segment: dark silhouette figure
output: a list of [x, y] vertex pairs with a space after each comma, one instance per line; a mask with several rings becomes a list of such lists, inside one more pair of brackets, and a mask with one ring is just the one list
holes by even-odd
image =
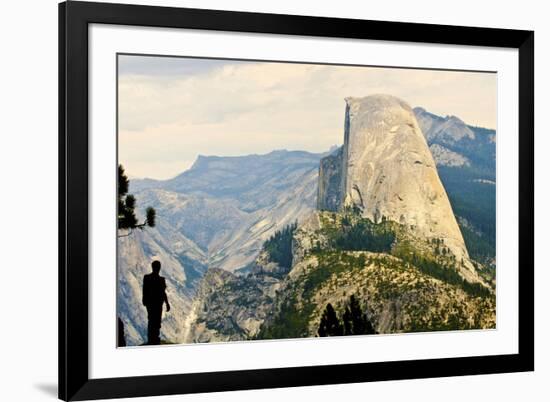
[[143, 297], [142, 301], [147, 310], [148, 316], [148, 345], [160, 345], [160, 333], [162, 314], [163, 304], [166, 303], [166, 312], [170, 311], [170, 305], [166, 293], [166, 283], [165, 278], [159, 275], [161, 267], [160, 261], [152, 261], [152, 268], [153, 272], [144, 276], [143, 281]]
[[120, 347], [124, 347], [128, 345], [126, 345], [124, 329], [124, 325], [121, 319], [117, 317], [117, 325], [118, 323], [117, 333], [118, 337], [117, 338], [117, 346]]

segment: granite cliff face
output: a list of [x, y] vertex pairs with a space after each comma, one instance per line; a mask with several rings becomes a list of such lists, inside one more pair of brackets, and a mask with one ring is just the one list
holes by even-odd
[[[376, 222], [384, 218], [407, 225], [416, 236], [428, 239], [442, 239], [445, 245], [459, 261], [464, 261], [461, 272], [467, 280], [478, 281], [445, 190], [439, 178], [435, 162], [412, 109], [404, 101], [388, 95], [374, 95], [363, 98], [347, 98], [339, 190], [333, 185], [319, 191], [321, 209], [338, 210], [345, 208], [359, 208], [362, 216]], [[336, 173], [329, 170], [329, 177], [324, 177], [324, 172], [321, 168], [320, 183], [335, 181]], [[321, 162], [321, 166], [330, 164], [326, 157]], [[336, 192], [339, 197], [337, 202], [332, 201]], [[327, 158], [337, 159], [333, 154]]]
[[331, 154], [321, 159], [319, 166], [318, 195], [317, 193], [317, 210], [323, 210], [336, 211], [340, 209], [341, 203], [341, 190], [340, 190], [342, 179], [342, 164], [343, 148], [341, 146]]

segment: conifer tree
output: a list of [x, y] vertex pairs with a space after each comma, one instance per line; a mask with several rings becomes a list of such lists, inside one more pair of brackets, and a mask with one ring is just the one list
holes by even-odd
[[[364, 314], [362, 310], [356, 297], [352, 295], [346, 308], [346, 312], [349, 312], [348, 315], [350, 323], [349, 326], [351, 330], [347, 334], [360, 335], [371, 334], [375, 334], [376, 332], [372, 324], [365, 313]], [[344, 326], [346, 321], [344, 317]]]
[[332, 305], [329, 303], [326, 307], [321, 318], [320, 325], [318, 331], [319, 337], [334, 336], [339, 336], [343, 335], [343, 328], [340, 322]]
[[353, 334], [352, 329], [352, 320], [351, 313], [349, 309], [350, 308], [346, 306], [345, 311], [343, 315], [343, 319], [344, 335], [351, 335]]
[[349, 308], [351, 320], [352, 328], [352, 333], [356, 335], [365, 334], [365, 329], [366, 325], [365, 321], [365, 317], [364, 317], [359, 304], [357, 300], [353, 294], [349, 301]]
[[118, 221], [118, 229], [127, 229], [128, 232], [118, 237], [122, 237], [130, 235], [133, 229], [137, 228], [142, 229], [146, 226], [153, 227], [155, 226], [156, 212], [151, 206], [146, 209], [146, 217], [144, 222], [139, 224], [135, 214], [136, 200], [133, 194], [128, 194], [129, 188], [129, 180], [125, 173], [124, 167], [119, 164], [118, 169], [118, 209], [117, 213]]
[[372, 334], [377, 334], [377, 332], [371, 322], [368, 318], [365, 311], [364, 317], [365, 327], [365, 334], [369, 335]]
[[297, 220], [295, 222], [285, 227], [281, 230], [277, 230], [263, 245], [264, 250], [268, 253], [270, 260], [277, 263], [282, 267], [289, 268], [292, 266], [292, 247], [293, 235], [297, 228]]

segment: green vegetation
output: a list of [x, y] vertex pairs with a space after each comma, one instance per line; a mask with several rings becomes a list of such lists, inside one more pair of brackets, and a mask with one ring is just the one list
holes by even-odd
[[443, 240], [435, 238], [428, 241], [426, 246], [421, 245], [418, 240], [403, 237], [397, 243], [392, 250], [391, 254], [401, 259], [404, 263], [408, 263], [415, 267], [422, 272], [432, 277], [460, 288], [473, 297], [487, 297], [492, 295], [491, 290], [481, 284], [468, 282], [459, 274], [458, 269], [459, 264], [463, 264], [463, 261], [456, 261], [456, 258], [444, 244]]
[[[409, 263], [416, 267], [422, 272], [430, 276], [461, 288], [470, 295], [484, 297], [491, 295], [491, 291], [483, 285], [466, 281], [458, 272], [456, 258], [445, 245], [443, 239], [433, 238], [424, 244], [418, 239], [412, 238], [404, 226], [387, 220], [383, 216], [378, 224], [359, 215], [360, 211], [347, 209], [343, 214], [327, 213], [321, 214], [322, 228], [322, 234], [327, 237], [330, 249], [348, 251], [367, 251], [391, 254], [399, 258], [405, 263]], [[320, 250], [314, 247], [313, 253], [318, 254]]]
[[310, 317], [314, 309], [313, 303], [299, 304], [296, 296], [297, 288], [293, 288], [287, 293], [291, 296], [281, 302], [275, 318], [272, 323], [268, 326], [263, 325], [256, 338], [259, 339], [273, 339], [296, 338], [308, 336], [307, 330]]
[[[263, 326], [257, 338], [262, 339], [269, 339], [292, 338], [308, 336], [308, 328], [311, 316], [315, 309], [313, 299], [321, 287], [333, 276], [356, 269], [361, 269], [371, 261], [363, 255], [356, 256], [339, 252], [321, 252], [316, 254], [318, 264], [317, 268], [309, 267], [307, 274], [302, 275], [295, 283], [293, 287], [286, 290], [286, 294], [291, 296], [281, 302], [274, 320], [267, 326]], [[359, 325], [357, 330], [361, 329]]]
[[[470, 283], [451, 284], [430, 279], [439, 276], [446, 275], [445, 271], [440, 272], [434, 264], [427, 264], [420, 269], [410, 263], [389, 255], [341, 251], [321, 251], [311, 256], [311, 263], [280, 295], [279, 303], [271, 319], [263, 325], [257, 339], [293, 338], [317, 335], [322, 336], [338, 336], [341, 330], [334, 323], [332, 312], [326, 310], [329, 302], [342, 328], [342, 334], [372, 333], [379, 323], [381, 311], [390, 309], [384, 313], [400, 317], [388, 327], [384, 327], [384, 332], [403, 332], [451, 330], [492, 327], [494, 314], [494, 295], [484, 290], [470, 289]], [[340, 300], [347, 295], [342, 287], [352, 289], [355, 300], [347, 299], [344, 306]], [[321, 313], [319, 303], [326, 300]], [[320, 314], [317, 323], [312, 320]], [[365, 315], [367, 308], [372, 314]], [[363, 307], [359, 308], [359, 299]]]
[[366, 250], [374, 252], [390, 252], [393, 243], [395, 239], [394, 233], [381, 224], [376, 224], [368, 219], [360, 219], [353, 223], [348, 220], [344, 217], [342, 224], [342, 230], [336, 233], [330, 240], [330, 244], [334, 249], [355, 251]]
[[495, 256], [495, 248], [494, 239], [489, 239], [485, 236], [481, 232], [477, 233], [468, 227], [459, 222], [459, 226], [465, 242], [468, 251], [471, 258], [484, 264], [490, 265], [494, 262]]
[[[331, 336], [373, 333], [383, 310], [386, 317], [400, 317], [389, 321], [393, 327], [383, 327], [386, 332], [404, 332], [484, 328], [494, 326], [494, 293], [482, 284], [467, 282], [459, 272], [460, 263], [442, 239], [436, 238], [422, 240], [412, 235], [408, 227], [381, 217], [376, 223], [361, 216], [360, 211], [346, 210], [342, 213], [319, 212], [320, 228], [311, 234], [311, 248], [306, 250], [306, 259], [310, 257], [311, 265], [304, 266], [287, 286], [275, 299], [277, 304], [272, 317], [263, 324], [257, 339], [293, 338], [316, 335]], [[487, 280], [490, 275], [489, 268], [474, 263], [478, 272]], [[272, 246], [282, 244], [283, 233], [278, 233], [270, 239]], [[364, 313], [366, 301], [373, 314], [368, 316]], [[341, 291], [348, 288], [355, 294], [351, 298]], [[289, 237], [295, 227], [286, 232]], [[291, 247], [291, 240], [286, 240], [286, 244]]]
[[[330, 213], [324, 213], [320, 216], [322, 223], [322, 234], [327, 238], [329, 248], [335, 250], [358, 251], [367, 251], [385, 253], [389, 253], [395, 240], [395, 236], [394, 223], [387, 221], [384, 216], [379, 223], [372, 222], [371, 220], [360, 216], [360, 210], [356, 207], [354, 208], [346, 208], [342, 214]], [[319, 251], [320, 247], [316, 247], [313, 251]]]
[[318, 267], [309, 269], [307, 273], [298, 279], [291, 288], [286, 289], [286, 293], [289, 297], [281, 301], [277, 313], [273, 322], [267, 326], [263, 326], [258, 336], [258, 339], [274, 339], [303, 337], [308, 335], [308, 327], [315, 305], [312, 300], [318, 290], [333, 274], [346, 271], [365, 263], [365, 257], [359, 258], [345, 254], [341, 254], [337, 252], [319, 252], [317, 256], [319, 263]]
[[455, 285], [461, 288], [470, 295], [476, 297], [487, 297], [491, 295], [491, 291], [484, 286], [478, 283], [472, 283], [465, 280], [458, 272], [455, 266], [446, 266], [441, 264], [434, 260], [423, 257], [416, 254], [401, 257], [404, 261], [409, 262], [419, 269], [422, 272], [430, 276], [452, 285]]
[[270, 260], [285, 268], [290, 268], [292, 265], [292, 241], [293, 235], [297, 227], [297, 222], [287, 226], [282, 231], [277, 231], [264, 243], [263, 248], [268, 254]]
[[[480, 182], [479, 180], [495, 181], [494, 168], [484, 171], [479, 169], [450, 167], [440, 166], [438, 171], [460, 226], [470, 256], [476, 260], [484, 262], [495, 257], [496, 234], [496, 185]], [[469, 224], [465, 226], [464, 219]]]

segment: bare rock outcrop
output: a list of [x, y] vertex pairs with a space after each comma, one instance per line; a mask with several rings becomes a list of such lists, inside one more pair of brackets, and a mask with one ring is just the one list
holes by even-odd
[[470, 162], [468, 158], [445, 147], [438, 144], [432, 144], [430, 147], [431, 152], [436, 163], [439, 166], [459, 167], [464, 166], [470, 166]]
[[[461, 273], [467, 280], [478, 281], [478, 277], [470, 261], [464, 241], [445, 190], [438, 175], [435, 162], [412, 109], [406, 102], [389, 95], [373, 95], [361, 98], [346, 98], [345, 128], [344, 143], [342, 149], [340, 181], [338, 189], [332, 187], [319, 192], [319, 205], [329, 206], [328, 210], [338, 210], [348, 207], [359, 208], [362, 216], [377, 222], [384, 217], [407, 226], [415, 236], [428, 239], [440, 239], [462, 265]], [[328, 183], [338, 174], [329, 170], [330, 177], [325, 177], [323, 166], [329, 164], [326, 158], [321, 163], [319, 183]], [[327, 194], [338, 193], [339, 201], [333, 203]]]

